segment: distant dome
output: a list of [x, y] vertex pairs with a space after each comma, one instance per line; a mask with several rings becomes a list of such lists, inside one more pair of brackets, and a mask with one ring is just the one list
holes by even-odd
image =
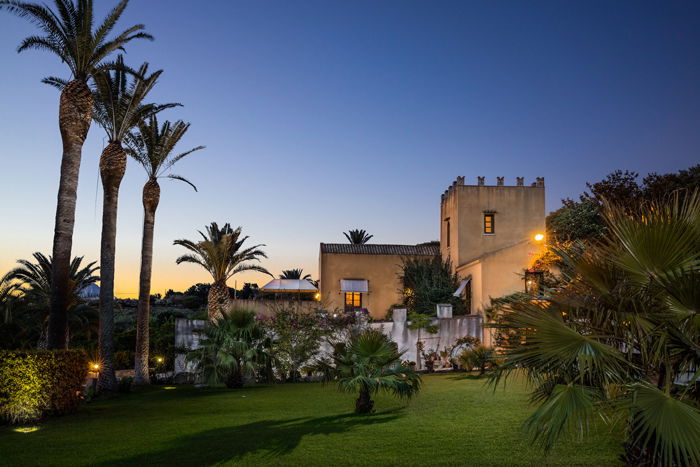
[[85, 287], [79, 292], [79, 296], [84, 299], [95, 298], [99, 297], [100, 288], [98, 285], [94, 284], [90, 284]]

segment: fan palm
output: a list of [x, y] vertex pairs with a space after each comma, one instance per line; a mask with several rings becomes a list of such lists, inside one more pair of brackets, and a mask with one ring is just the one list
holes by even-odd
[[352, 244], [364, 244], [368, 242], [373, 236], [368, 234], [364, 229], [354, 229], [344, 233], [344, 235], [348, 241]]
[[143, 102], [158, 81], [162, 69], [148, 75], [148, 64], [144, 63], [135, 74], [129, 71], [125, 66], [121, 55], [117, 57], [116, 69], [102, 71], [94, 76], [94, 120], [104, 129], [109, 142], [102, 152], [99, 165], [103, 189], [103, 203], [101, 245], [100, 334], [100, 356], [102, 367], [99, 384], [102, 389], [116, 390], [116, 377], [114, 371], [114, 279], [116, 228], [119, 188], [126, 169], [126, 152], [122, 144], [127, 135], [144, 119], [153, 114], [178, 104], [157, 105]]
[[188, 353], [187, 360], [195, 362], [197, 371], [212, 385], [223, 381], [230, 388], [243, 387], [243, 377], [254, 375], [258, 367], [264, 367], [266, 353], [262, 351], [261, 347], [266, 339], [265, 333], [263, 328], [256, 318], [255, 312], [238, 309], [233, 309], [218, 320], [210, 322], [204, 330], [197, 349]]
[[92, 120], [93, 97], [87, 83], [95, 74], [114, 65], [105, 61], [112, 53], [123, 48], [131, 40], [142, 38], [153, 39], [143, 31], [144, 25], [133, 25], [110, 39], [110, 34], [127, 6], [129, 0], [121, 0], [107, 15], [99, 26], [94, 21], [92, 0], [54, 0], [54, 9], [42, 4], [11, 0], [0, 0], [0, 10], [6, 10], [20, 17], [27, 19], [40, 29], [41, 34], [24, 38], [17, 52], [33, 49], [49, 51], [60, 58], [69, 68], [72, 79], [64, 85], [62, 80], [52, 77], [44, 79], [45, 83], [58, 85], [62, 88], [59, 107], [59, 124], [63, 147], [53, 246], [52, 290], [51, 294], [48, 344], [50, 348], [64, 348], [67, 323], [71, 256], [78, 182], [82, 148]]
[[567, 428], [583, 434], [596, 416], [616, 411], [628, 421], [624, 460], [630, 465], [700, 465], [700, 414], [697, 394], [690, 391], [700, 374], [700, 201], [697, 192], [681, 203], [677, 195], [667, 200], [642, 206], [635, 213], [608, 205], [605, 214], [608, 231], [598, 243], [563, 248], [558, 251], [568, 270], [564, 286], [545, 293], [546, 301], [532, 301], [530, 297], [516, 298], [507, 303], [495, 326], [499, 329], [505, 360], [492, 377], [495, 382], [521, 369], [536, 386], [531, 398], [540, 405], [525, 424], [547, 450]]
[[[16, 284], [13, 292], [21, 291], [26, 299], [36, 306], [43, 308], [47, 307], [51, 298], [52, 264], [52, 258], [36, 251], [33, 255], [34, 261], [21, 259], [16, 262], [20, 265], [8, 272], [4, 278], [4, 282]], [[80, 302], [80, 292], [86, 287], [99, 281], [101, 277], [94, 275], [99, 269], [93, 261], [83, 267], [83, 257], [74, 257], [70, 264], [68, 288], [66, 291], [68, 312], [75, 310]], [[66, 331], [66, 342], [70, 334], [67, 326]]]
[[352, 336], [348, 342], [342, 342], [334, 345], [334, 354], [330, 363], [319, 362], [318, 368], [324, 373], [326, 381], [336, 381], [342, 391], [359, 393], [356, 403], [355, 412], [360, 413], [368, 413], [372, 411], [375, 402], [370, 397], [381, 390], [400, 398], [411, 398], [419, 392], [421, 384], [421, 377], [411, 369], [401, 363], [403, 353], [396, 350], [395, 345], [383, 334], [377, 330], [368, 329], [360, 334]]
[[279, 277], [281, 279], [297, 279], [310, 280], [312, 275], [306, 274], [302, 276], [303, 272], [303, 268], [294, 268], [296, 269], [283, 270]]
[[148, 366], [149, 358], [149, 326], [154, 227], [156, 210], [160, 199], [160, 187], [157, 178], [167, 178], [184, 181], [197, 191], [195, 186], [185, 178], [169, 173], [174, 164], [191, 153], [204, 148], [200, 146], [178, 154], [174, 153], [175, 148], [191, 124], [180, 121], [173, 122], [165, 121], [160, 127], [156, 115], [152, 115], [138, 124], [138, 132], [131, 133], [126, 140], [128, 154], [144, 167], [148, 178], [143, 188], [142, 200], [144, 211], [139, 288], [139, 299], [137, 311], [137, 323], [134, 384], [148, 384], [149, 380]]
[[220, 228], [217, 223], [213, 222], [206, 229], [206, 233], [199, 232], [203, 240], [197, 242], [184, 239], [174, 241], [175, 245], [183, 246], [192, 253], [178, 257], [175, 263], [180, 264], [184, 262], [198, 264], [208, 271], [212, 276], [213, 282], [208, 294], [208, 313], [210, 321], [219, 319], [230, 304], [230, 297], [226, 281], [235, 274], [246, 271], [256, 271], [271, 275], [266, 269], [259, 265], [250, 263], [267, 257], [266, 253], [258, 248], [265, 245], [259, 245], [243, 248], [243, 244], [250, 237], [242, 235], [241, 226], [233, 230], [229, 223]]

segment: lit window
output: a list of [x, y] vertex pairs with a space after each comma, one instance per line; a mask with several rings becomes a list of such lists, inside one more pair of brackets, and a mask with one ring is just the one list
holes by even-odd
[[361, 309], [362, 305], [362, 293], [356, 292], [345, 292], [345, 311], [353, 311]]
[[484, 230], [484, 234], [495, 234], [495, 218], [494, 214], [484, 214], [483, 226]]

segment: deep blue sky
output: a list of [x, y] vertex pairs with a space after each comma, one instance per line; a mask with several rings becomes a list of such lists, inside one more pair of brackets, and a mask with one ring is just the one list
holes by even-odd
[[[414, 243], [438, 238], [439, 195], [457, 175], [466, 175], [468, 184], [484, 174], [492, 184], [499, 175], [512, 185], [516, 176], [546, 177], [548, 210], [558, 208], [560, 198], [579, 195], [586, 183], [619, 168], [646, 173], [675, 171], [700, 161], [700, 2], [549, 1], [437, 1], [287, 1], [215, 2], [132, 0], [120, 26], [143, 22], [157, 40], [129, 44], [126, 60], [135, 65], [145, 60], [166, 71], [152, 97], [159, 101], [180, 101], [186, 106], [166, 115], [193, 122], [183, 149], [203, 143], [208, 148], [177, 165], [175, 172], [190, 178], [201, 190], [196, 194], [184, 184], [165, 182], [156, 225], [155, 292], [167, 287], [180, 288], [207, 277], [193, 266], [172, 264], [180, 251], [171, 245], [173, 238], [189, 237], [211, 220], [242, 225], [253, 241], [267, 244], [269, 270], [300, 266], [316, 275], [319, 242], [344, 241], [341, 231], [358, 226], [374, 234], [376, 242]], [[50, 251], [61, 144], [56, 122], [58, 93], [38, 80], [47, 75], [67, 76], [59, 60], [43, 52], [14, 53], [19, 41], [34, 30], [24, 21], [0, 11], [0, 132], [2, 167], [0, 174], [0, 273], [35, 250]], [[142, 169], [130, 162], [120, 202], [116, 293], [136, 295], [140, 241]], [[99, 251], [100, 207], [97, 162], [103, 143], [103, 132], [94, 125], [84, 149], [74, 251], [96, 260]], [[115, 2], [99, 1], [103, 10]]]

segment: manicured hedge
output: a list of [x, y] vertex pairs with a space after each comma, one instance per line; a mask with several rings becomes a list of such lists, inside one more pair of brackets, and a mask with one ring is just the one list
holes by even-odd
[[39, 419], [44, 415], [68, 413], [77, 409], [80, 401], [80, 394], [88, 369], [87, 355], [82, 350], [59, 350], [55, 351], [0, 351], [0, 418], [13, 423], [22, 423]]

